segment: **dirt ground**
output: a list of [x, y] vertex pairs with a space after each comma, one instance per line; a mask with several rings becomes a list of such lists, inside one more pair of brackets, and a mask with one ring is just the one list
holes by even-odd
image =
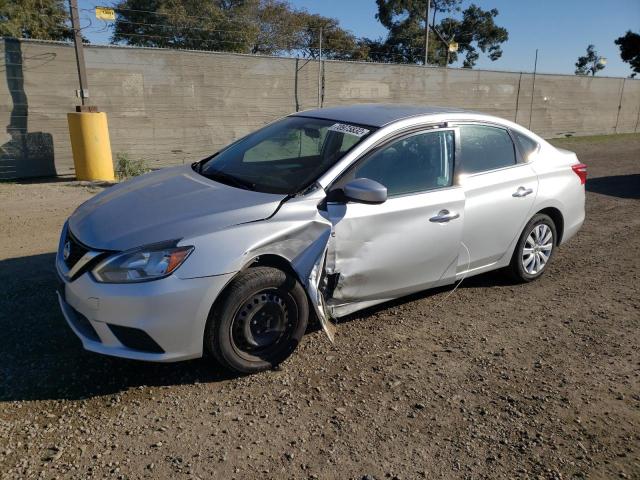
[[0, 477], [5, 478], [337, 478], [341, 479], [484, 478], [640, 478], [640, 135], [623, 135], [613, 138], [570, 139], [555, 142], [576, 152], [589, 167], [587, 221], [578, 236], [559, 250], [545, 277], [530, 285], [513, 285], [495, 273], [468, 279], [448, 298], [449, 288], [417, 295], [355, 315], [339, 324], [336, 344], [332, 346], [320, 330], [307, 334], [295, 355], [277, 370], [238, 379], [219, 371], [209, 359], [170, 365], [157, 365], [118, 360], [84, 352], [59, 313], [55, 295], [54, 253], [61, 224], [76, 206], [98, 190], [63, 181], [0, 184], [0, 338]]

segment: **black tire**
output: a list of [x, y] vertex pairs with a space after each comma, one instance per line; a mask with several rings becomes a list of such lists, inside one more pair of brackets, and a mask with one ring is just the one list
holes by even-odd
[[[533, 281], [543, 275], [552, 259], [557, 245], [557, 234], [556, 227], [552, 219], [548, 215], [542, 214], [535, 214], [527, 224], [523, 230], [517, 244], [512, 257], [511, 262], [507, 270], [511, 277], [516, 281], [521, 283]], [[535, 228], [543, 225], [548, 227], [552, 233], [551, 244], [551, 249], [548, 255], [548, 258], [542, 267], [538, 271], [530, 272], [526, 270], [523, 261], [524, 249], [527, 243], [528, 238]]]
[[278, 269], [267, 267], [257, 267], [247, 269], [232, 280], [223, 293], [221, 298], [210, 312], [204, 338], [204, 348], [224, 367], [237, 373], [253, 373], [273, 368], [291, 355], [304, 335], [307, 327], [309, 312], [307, 297], [303, 288], [295, 278]]

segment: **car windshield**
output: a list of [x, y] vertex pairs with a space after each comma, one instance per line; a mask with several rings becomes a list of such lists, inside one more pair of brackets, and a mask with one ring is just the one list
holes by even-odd
[[281, 120], [267, 126], [241, 139], [215, 155], [194, 165], [194, 169], [199, 173], [216, 181], [237, 187], [268, 193], [291, 194], [298, 192], [314, 182], [350, 150], [372, 132], [374, 128], [321, 119], [293, 116]]

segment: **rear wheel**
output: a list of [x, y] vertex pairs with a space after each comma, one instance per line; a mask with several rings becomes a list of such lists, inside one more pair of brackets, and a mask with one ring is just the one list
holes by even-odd
[[513, 255], [509, 268], [512, 277], [518, 281], [525, 282], [533, 281], [542, 275], [546, 269], [554, 253], [557, 237], [555, 224], [551, 218], [544, 214], [536, 214], [528, 223], [521, 235]]
[[205, 347], [225, 368], [242, 373], [252, 373], [272, 368], [284, 360], [294, 351], [306, 330], [308, 319], [308, 303], [304, 290], [295, 278], [278, 269], [267, 267], [255, 267], [240, 273], [230, 284], [225, 291], [221, 300], [210, 313], [205, 334]]

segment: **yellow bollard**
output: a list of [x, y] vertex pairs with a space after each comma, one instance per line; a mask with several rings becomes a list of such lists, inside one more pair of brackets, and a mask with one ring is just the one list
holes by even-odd
[[114, 181], [114, 172], [106, 112], [74, 112], [67, 115], [76, 176], [76, 180], [103, 181]]

